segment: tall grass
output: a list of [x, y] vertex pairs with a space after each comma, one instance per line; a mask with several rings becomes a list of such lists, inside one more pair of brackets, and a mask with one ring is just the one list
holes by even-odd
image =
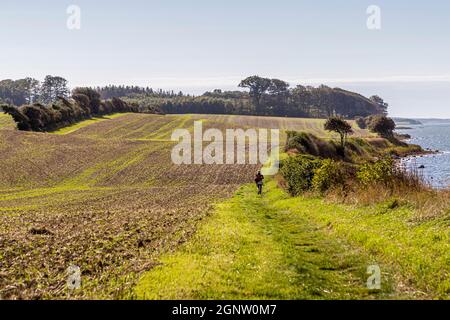
[[393, 208], [401, 206], [408, 206], [415, 210], [415, 215], [414, 222], [426, 221], [437, 218], [444, 218], [449, 215], [450, 201], [450, 190], [437, 190], [432, 188], [430, 184], [426, 182], [423, 176], [418, 169], [408, 169], [398, 163], [395, 163], [392, 176], [386, 181], [376, 181], [367, 184], [363, 184], [359, 181], [355, 180], [348, 181], [348, 187], [344, 190], [341, 188], [331, 188], [326, 195], [327, 200], [359, 206], [368, 206], [382, 204], [387, 204]]

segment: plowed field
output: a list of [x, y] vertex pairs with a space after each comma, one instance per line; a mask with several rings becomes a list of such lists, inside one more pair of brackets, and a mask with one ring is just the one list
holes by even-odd
[[[321, 129], [324, 121], [316, 120], [223, 116], [178, 115], [164, 116], [137, 114], [126, 114], [92, 121], [85, 125], [77, 125], [54, 134], [21, 132], [15, 130], [10, 118], [0, 115], [0, 298], [14, 299], [83, 298], [120, 298], [129, 295], [139, 276], [156, 265], [161, 254], [172, 250], [189, 238], [196, 229], [197, 223], [205, 217], [213, 204], [232, 194], [241, 184], [251, 182], [257, 167], [250, 165], [173, 165], [170, 156], [174, 142], [169, 141], [173, 130], [179, 128], [192, 129], [194, 120], [202, 119], [205, 127], [224, 129], [258, 127], [309, 131], [321, 135], [326, 135]], [[82, 272], [82, 290], [67, 291], [67, 268], [73, 265], [79, 266]], [[364, 131], [358, 130], [357, 135], [369, 135]]]

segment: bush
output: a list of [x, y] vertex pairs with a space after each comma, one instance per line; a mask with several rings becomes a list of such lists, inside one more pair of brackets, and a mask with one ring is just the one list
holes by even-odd
[[329, 142], [316, 137], [314, 135], [303, 132], [287, 131], [287, 138], [285, 148], [286, 151], [294, 149], [300, 153], [315, 156], [319, 156], [325, 158], [338, 158], [337, 150], [338, 146], [333, 143], [333, 141]]
[[305, 155], [299, 155], [294, 157], [290, 157], [282, 162], [280, 170], [281, 175], [283, 176], [287, 183], [288, 192], [292, 195], [295, 196], [303, 192], [311, 189], [315, 170], [321, 166], [321, 160], [315, 158], [311, 156]]
[[302, 132], [288, 131], [287, 134], [286, 151], [293, 149], [295, 149], [300, 152], [317, 156], [319, 152], [317, 146], [313, 141], [311, 135], [307, 134], [308, 133]]
[[367, 127], [366, 119], [362, 117], [356, 117], [355, 120], [356, 123], [360, 129], [366, 129]]
[[[44, 132], [42, 131], [51, 131], [91, 117], [91, 115], [97, 116], [107, 114], [119, 112], [139, 112], [138, 106], [133, 103], [127, 103], [120, 99], [116, 98], [98, 103], [98, 99], [97, 95], [91, 92], [93, 90], [83, 89], [78, 89], [72, 100], [68, 100], [59, 96], [56, 101], [50, 105], [46, 106], [40, 104], [26, 105], [20, 107], [8, 106], [4, 106], [4, 111], [12, 116], [16, 123], [19, 130]], [[93, 96], [94, 102], [91, 99], [87, 94]]]
[[386, 157], [373, 163], [366, 163], [359, 166], [357, 173], [357, 177], [360, 182], [364, 185], [368, 185], [372, 184], [381, 183], [388, 185], [393, 179], [395, 175], [394, 162], [393, 158]]
[[86, 96], [89, 100], [89, 110], [90, 108], [92, 114], [101, 114], [101, 109], [100, 111], [101, 103], [101, 97], [99, 93], [93, 89], [92, 88], [82, 87], [78, 87], [80, 88], [75, 88], [72, 93], [74, 96], [78, 95], [82, 95]]
[[321, 162], [321, 166], [314, 170], [314, 175], [312, 181], [312, 186], [314, 190], [322, 193], [328, 190], [337, 186], [344, 186], [347, 176], [346, 171], [344, 167], [344, 163], [340, 163], [330, 159], [326, 159]]

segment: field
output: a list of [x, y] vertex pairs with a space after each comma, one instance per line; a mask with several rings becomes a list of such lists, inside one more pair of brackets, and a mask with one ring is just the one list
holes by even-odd
[[194, 120], [202, 120], [205, 128], [259, 127], [310, 130], [320, 134], [321, 121], [277, 118], [183, 115], [164, 116], [140, 114], [123, 114], [85, 121], [52, 133], [33, 133], [16, 131], [10, 118], [4, 115], [0, 116], [0, 182], [0, 298], [66, 298], [66, 269], [73, 264], [81, 267], [83, 279], [83, 290], [71, 294], [71, 298], [118, 298], [128, 296], [140, 274], [158, 264], [159, 254], [172, 250], [191, 236], [200, 220], [206, 217], [212, 205], [231, 195], [242, 184], [251, 181], [257, 167], [248, 165], [216, 166], [193, 165], [177, 166], [172, 164], [170, 157], [173, 144], [170, 139], [173, 130], [179, 128], [192, 129]]
[[[192, 130], [194, 121], [202, 120], [204, 128], [276, 128], [309, 132], [321, 137], [336, 138], [322, 130], [324, 120], [237, 116], [120, 114], [85, 121], [52, 133], [16, 132], [10, 118], [2, 115], [0, 123], [0, 299], [61, 299], [206, 298], [229, 299], [237, 298], [314, 299], [445, 298], [449, 292], [448, 222], [446, 216], [423, 222], [414, 210], [406, 206], [391, 210], [382, 206], [356, 207], [326, 203], [322, 198], [290, 198], [271, 180], [262, 199], [256, 196], [252, 182], [257, 165], [173, 165], [170, 156], [174, 143], [170, 139], [173, 129], [184, 128]], [[367, 265], [379, 264], [383, 275], [382, 290], [374, 292], [365, 287]], [[82, 271], [82, 288], [74, 291], [67, 290], [67, 267], [78, 265]], [[372, 137], [366, 130], [355, 130], [358, 137]]]

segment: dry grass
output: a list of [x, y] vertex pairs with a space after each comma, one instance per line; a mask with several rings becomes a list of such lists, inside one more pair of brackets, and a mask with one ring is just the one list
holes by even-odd
[[450, 200], [450, 190], [438, 190], [434, 189], [425, 182], [418, 172], [412, 172], [402, 168], [397, 168], [395, 175], [388, 184], [382, 183], [376, 183], [364, 186], [356, 181], [349, 181], [345, 189], [333, 189], [327, 193], [327, 199], [339, 203], [344, 203], [354, 205], [359, 207], [379, 205], [387, 205], [391, 210], [401, 206], [407, 206], [414, 210], [415, 215], [410, 221], [419, 223], [436, 219], [441, 219], [449, 216]]

